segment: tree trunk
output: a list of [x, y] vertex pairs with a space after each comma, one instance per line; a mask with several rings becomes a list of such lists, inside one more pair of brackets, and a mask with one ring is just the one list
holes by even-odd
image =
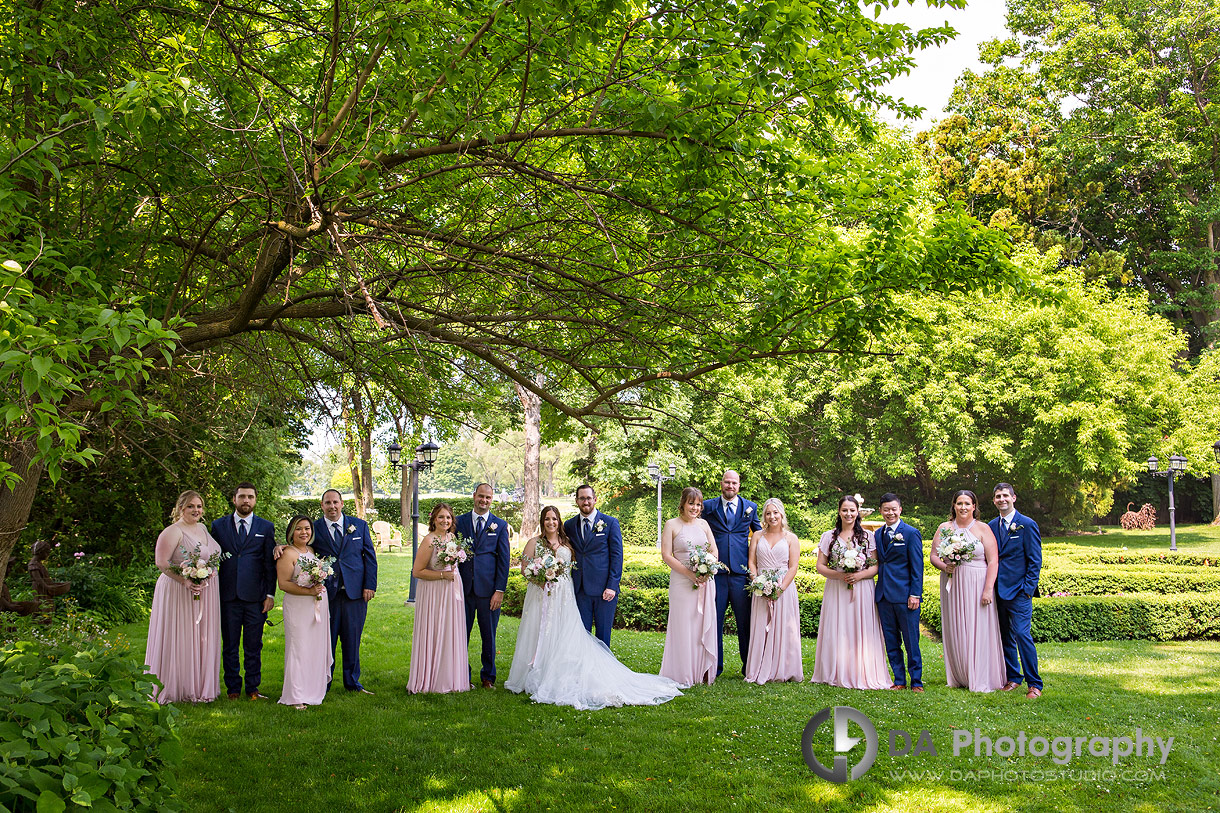
[[362, 518], [366, 518], [367, 511], [374, 506], [373, 496], [372, 451], [371, 437], [372, 433], [372, 405], [366, 406], [359, 386], [354, 386], [351, 391], [352, 412], [358, 439], [360, 454], [360, 477], [358, 482], [353, 478], [354, 491], [359, 492], [358, 506], [363, 506]]
[[[356, 433], [353, 428], [353, 422], [352, 411], [349, 407], [348, 394], [344, 394], [342, 406], [343, 432], [344, 444], [349, 468], [352, 478], [352, 491], [356, 509], [356, 514], [360, 519], [365, 519], [365, 506], [363, 502], [363, 497], [359, 463], [357, 459], [355, 446], [357, 442]], [[350, 393], [355, 399], [359, 397], [353, 389]]]
[[[524, 409], [524, 440], [523, 515], [521, 533], [523, 538], [530, 539], [539, 533], [539, 484], [541, 441], [541, 397], [517, 384], [515, 389]], [[541, 375], [535, 377], [535, 381], [539, 386], [543, 383]]]
[[43, 464], [33, 461], [37, 450], [35, 444], [29, 440], [5, 445], [4, 461], [22, 478], [15, 488], [0, 489], [0, 584], [6, 579], [9, 556], [28, 522], [32, 506], [43, 470]]
[[1213, 505], [1212, 503], [1213, 525], [1220, 525], [1220, 471], [1213, 471], [1211, 475]]

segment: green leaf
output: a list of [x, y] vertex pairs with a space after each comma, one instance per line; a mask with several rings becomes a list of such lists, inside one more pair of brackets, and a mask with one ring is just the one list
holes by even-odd
[[62, 798], [57, 794], [50, 791], [44, 791], [39, 795], [36, 809], [37, 813], [63, 813], [66, 809], [66, 804]]

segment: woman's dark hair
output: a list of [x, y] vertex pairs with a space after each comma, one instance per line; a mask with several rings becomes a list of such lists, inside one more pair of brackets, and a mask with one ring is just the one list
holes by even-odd
[[[449, 512], [451, 519], [457, 521], [452, 508], [447, 502], [440, 502], [435, 504], [429, 516], [428, 525], [428, 530], [431, 532], [436, 530], [436, 518], [441, 510], [445, 510]], [[455, 531], [455, 528], [451, 525], [450, 531]]]
[[958, 498], [964, 495], [970, 498], [973, 505], [973, 518], [977, 520], [979, 517], [978, 500], [976, 496], [971, 490], [962, 490], [955, 491], [951, 499], [951, 506], [950, 510], [949, 521], [954, 521], [956, 517], [955, 505]]
[[540, 511], [538, 538], [546, 545], [545, 520], [548, 514], [553, 512], [558, 523], [557, 535], [561, 545], [568, 547], [573, 554], [575, 553], [574, 548], [566, 534], [562, 520], [562, 517], [557, 507], [553, 505], [547, 505]]
[[[853, 495], [845, 495], [839, 500], [836, 512], [835, 526], [832, 532], [832, 544], [844, 530], [841, 526], [842, 524], [842, 518], [838, 512], [845, 502], [849, 501], [857, 507], [857, 512], [859, 509], [859, 504]], [[864, 547], [866, 542], [864, 529], [861, 523], [859, 512], [857, 514], [851, 534], [853, 539], [859, 547]]]
[[292, 517], [287, 524], [286, 533], [286, 544], [290, 546], [293, 545], [293, 533], [298, 521], [303, 520], [307, 522], [311, 530], [310, 543], [313, 541], [313, 521], [309, 516], [298, 514]]

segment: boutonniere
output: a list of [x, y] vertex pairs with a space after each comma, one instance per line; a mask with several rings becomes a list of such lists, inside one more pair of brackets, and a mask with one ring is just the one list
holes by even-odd
[[496, 531], [498, 527], [498, 523], [491, 523], [488, 527], [488, 532], [492, 532]]
[[605, 521], [599, 520], [594, 526], [594, 530], [599, 533], [604, 531], [606, 527]]
[[346, 532], [350, 534], [350, 533], [354, 533], [355, 529], [355, 528], [354, 524], [349, 524], [346, 529]]
[[893, 541], [900, 542], [904, 541], [904, 537], [902, 533], [895, 533], [893, 537]]
[[751, 506], [747, 506], [745, 509], [745, 514], [748, 515], [752, 513], [753, 512], [753, 508]]
[[1018, 532], [1022, 530], [1024, 526], [1018, 523], [1014, 523], [1009, 526], [1009, 530], [1010, 534]]

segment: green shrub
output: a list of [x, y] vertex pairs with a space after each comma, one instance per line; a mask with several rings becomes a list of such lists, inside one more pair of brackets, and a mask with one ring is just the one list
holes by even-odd
[[1108, 595], [1140, 593], [1176, 594], [1220, 591], [1220, 569], [1213, 568], [1107, 567], [1077, 567], [1062, 569], [1056, 567], [1044, 568], [1039, 581], [1039, 590], [1042, 596], [1052, 596], [1058, 593], [1073, 595]]
[[[1033, 601], [1032, 633], [1035, 641], [1114, 640], [1170, 640], [1220, 637], [1220, 593], [1193, 593], [1182, 595], [1143, 594], [1126, 596], [1087, 596], [1038, 598]], [[921, 610], [921, 622], [930, 629], [940, 633], [939, 595], [926, 592]]]
[[16, 811], [64, 811], [68, 805], [100, 811], [121, 810], [161, 811], [182, 809], [175, 797], [176, 783], [173, 770], [183, 756], [176, 730], [178, 710], [150, 701], [156, 682], [124, 648], [63, 643], [49, 645], [19, 640], [0, 649], [0, 808]]
[[1220, 567], [1220, 557], [1195, 554], [1173, 553], [1157, 553], [1153, 554], [1133, 552], [1114, 552], [1112, 553], [1069, 553], [1068, 558], [1074, 562], [1088, 564], [1121, 565], [1144, 564], [1201, 567]]
[[114, 563], [107, 555], [77, 557], [66, 567], [56, 569], [56, 578], [72, 583], [68, 594], [81, 610], [93, 615], [107, 627], [146, 619], [150, 611], [152, 595], [160, 571], [152, 564], [124, 568]]

